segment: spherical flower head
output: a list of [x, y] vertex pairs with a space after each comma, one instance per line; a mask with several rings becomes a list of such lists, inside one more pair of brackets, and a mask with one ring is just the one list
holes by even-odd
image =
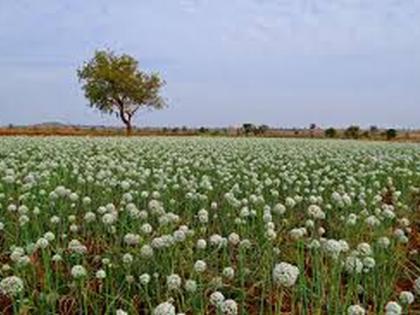
[[275, 205], [272, 210], [273, 213], [278, 215], [282, 215], [286, 212], [286, 208], [283, 204], [279, 203]]
[[28, 213], [29, 212], [29, 208], [25, 205], [21, 205], [20, 207], [19, 205], [18, 212], [19, 214], [23, 215]]
[[48, 247], [49, 243], [49, 242], [46, 238], [42, 237], [38, 239], [36, 243], [36, 248], [42, 249], [46, 249]]
[[143, 258], [149, 258], [153, 257], [154, 253], [154, 252], [153, 248], [149, 245], [145, 244], [147, 245], [143, 245], [140, 250], [140, 256]]
[[128, 190], [130, 187], [130, 183], [127, 181], [122, 181], [120, 184], [121, 188], [124, 190]]
[[348, 315], [365, 315], [366, 313], [365, 309], [359, 305], [352, 305], [348, 307], [347, 312]]
[[174, 232], [173, 235], [175, 241], [180, 243], [181, 242], [185, 241], [186, 237], [186, 233], [182, 230], [178, 230]]
[[74, 224], [70, 225], [70, 231], [74, 233], [78, 232], [79, 228], [78, 225]]
[[24, 284], [21, 278], [20, 278], [16, 276], [9, 276], [0, 281], [0, 291], [5, 295], [11, 296], [15, 296], [22, 292], [24, 289]]
[[197, 284], [196, 281], [192, 280], [191, 281], [190, 279], [185, 282], [185, 290], [190, 293], [192, 293], [196, 292], [197, 288]]
[[333, 239], [329, 239], [323, 244], [323, 248], [328, 255], [334, 258], [338, 258], [338, 257], [342, 250], [342, 244], [338, 241]]
[[272, 241], [276, 239], [277, 235], [276, 231], [273, 229], [267, 229], [265, 233], [265, 236], [267, 239]]
[[101, 269], [97, 271], [95, 275], [96, 278], [101, 280], [106, 278], [106, 274], [105, 270]]
[[205, 261], [199, 260], [198, 259], [194, 265], [194, 269], [197, 273], [201, 273], [205, 272], [206, 268], [207, 270], [207, 265]]
[[220, 292], [218, 291], [214, 291], [210, 296], [210, 302], [213, 306], [220, 307], [222, 307], [221, 306], [225, 299], [224, 295]]
[[232, 232], [234, 233], [231, 233], [228, 237], [229, 243], [235, 246], [239, 244], [240, 240], [240, 236], [236, 233]]
[[228, 267], [224, 268], [222, 273], [225, 278], [230, 279], [230, 280], [234, 278], [235, 272], [233, 268], [231, 267]]
[[96, 219], [96, 214], [93, 212], [90, 211], [88, 212], [84, 215], [84, 220], [89, 223], [92, 222], [94, 222]]
[[135, 246], [139, 244], [140, 242], [140, 235], [131, 233], [129, 233], [124, 236], [124, 240], [125, 244], [126, 244], [130, 246]]
[[375, 267], [376, 263], [375, 259], [372, 257], [364, 257], [363, 260], [363, 264], [365, 268], [367, 271], [373, 269]]
[[175, 307], [169, 302], [165, 302], [160, 304], [154, 309], [153, 314], [154, 315], [175, 315]]
[[87, 196], [83, 198], [82, 201], [83, 205], [87, 206], [88, 205], [91, 203], [91, 198]]
[[72, 267], [71, 272], [72, 277], [76, 279], [80, 279], [86, 276], [87, 274], [87, 272], [85, 268], [81, 265], [76, 265]]
[[167, 284], [168, 290], [172, 291], [177, 290], [179, 290], [181, 286], [182, 282], [182, 280], [180, 276], [176, 274], [171, 274], [173, 275], [167, 276]]
[[129, 265], [133, 262], [134, 259], [132, 255], [128, 253], [127, 253], [123, 255], [122, 259], [124, 264]]
[[211, 245], [216, 246], [221, 246], [221, 245], [223, 241], [223, 240], [222, 236], [221, 236], [217, 234], [212, 234], [214, 235], [211, 235], [209, 240]]
[[265, 223], [272, 222], [273, 219], [271, 213], [269, 212], [265, 212], [263, 215], [263, 220]]
[[21, 215], [18, 220], [19, 220], [20, 227], [21, 226], [23, 226], [30, 221], [29, 217], [26, 215]]
[[203, 250], [207, 247], [207, 243], [206, 240], [202, 239], [199, 239], [196, 244], [197, 249]]
[[83, 254], [87, 252], [87, 247], [82, 244], [81, 242], [76, 239], [74, 239], [70, 241], [68, 245], [68, 249], [72, 252], [80, 254]]
[[50, 232], [46, 232], [44, 235], [44, 238], [48, 240], [50, 242], [54, 241], [55, 239], [55, 235], [54, 233], [49, 231]]
[[308, 209], [308, 213], [312, 218], [322, 220], [326, 218], [325, 214], [322, 210], [318, 205], [310, 205]]
[[402, 313], [402, 308], [398, 303], [394, 301], [391, 301], [387, 303], [385, 307], [385, 315], [401, 315]]
[[237, 315], [238, 313], [238, 308], [237, 303], [233, 300], [229, 299], [227, 300], [226, 300], [222, 303], [221, 308], [222, 313], [228, 315]]
[[313, 220], [309, 219], [305, 221], [305, 227], [309, 229], [313, 229], [315, 225], [315, 222]]
[[145, 234], [150, 234], [151, 232], [152, 234], [153, 228], [150, 224], [146, 223], [142, 225], [141, 228], [141, 232]]
[[308, 247], [311, 249], [316, 250], [320, 248], [321, 246], [321, 244], [319, 240], [315, 239], [314, 239], [309, 243]]
[[240, 246], [240, 247], [244, 249], [248, 249], [251, 248], [252, 245], [250, 240], [248, 239], [243, 239], [242, 241], [241, 239]]
[[345, 252], [349, 251], [350, 247], [346, 241], [344, 240], [340, 240], [338, 241], [341, 247], [341, 252]]
[[385, 249], [389, 247], [390, 243], [391, 243], [389, 238], [387, 237], [380, 237], [377, 242], [379, 246], [383, 249]]
[[50, 218], [50, 222], [53, 224], [57, 224], [62, 220], [57, 216], [55, 215]]
[[25, 255], [23, 256], [21, 256], [17, 262], [18, 266], [25, 266], [30, 264], [31, 262], [31, 258], [30, 260], [29, 256]]
[[287, 197], [285, 201], [286, 205], [288, 208], [292, 208], [296, 205], [296, 201], [292, 198], [291, 197]]
[[414, 294], [412, 292], [408, 291], [402, 291], [399, 296], [399, 298], [402, 304], [409, 305], [413, 303], [415, 299]]
[[353, 274], [357, 274], [362, 272], [363, 268], [363, 263], [358, 257], [352, 256], [350, 256], [346, 258], [345, 263], [345, 269], [348, 273]]
[[281, 262], [283, 263], [278, 264], [274, 267], [272, 275], [274, 283], [277, 285], [283, 286], [285, 287], [289, 287], [293, 286], [296, 282], [299, 275], [299, 269], [295, 266], [285, 262]]
[[116, 220], [117, 219], [115, 215], [111, 213], [107, 213], [102, 216], [102, 222], [106, 225], [112, 225]]
[[379, 226], [381, 222], [380, 221], [376, 216], [372, 215], [370, 216], [365, 219], [365, 223], [371, 227]]
[[197, 216], [198, 214], [198, 218], [199, 222], [204, 224], [208, 223], [209, 217], [208, 219], [208, 214], [207, 210], [203, 209], [201, 209], [200, 211], [199, 209]]
[[364, 256], [368, 256], [372, 254], [372, 250], [370, 244], [363, 242], [365, 243], [360, 243], [357, 247], [357, 249], [360, 255]]
[[121, 309], [119, 309], [116, 311], [116, 315], [128, 315], [128, 313]]
[[141, 284], [143, 285], [147, 285], [150, 282], [151, 278], [149, 274], [147, 273], [143, 273], [145, 274], [140, 275], [139, 279]]
[[290, 237], [294, 240], [298, 240], [304, 237], [307, 233], [307, 232], [306, 228], [302, 227], [300, 228], [295, 228], [289, 231], [289, 233]]

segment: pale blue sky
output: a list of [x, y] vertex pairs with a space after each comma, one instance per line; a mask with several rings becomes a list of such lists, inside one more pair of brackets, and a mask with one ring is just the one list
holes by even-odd
[[237, 125], [245, 122], [264, 123], [276, 126], [306, 126], [313, 121], [323, 126], [342, 126], [355, 123], [365, 126], [372, 124], [401, 127], [420, 127], [420, 0], [140, 0], [108, 1], [104, 0], [0, 0], [0, 124], [27, 124], [45, 121], [56, 121], [85, 124], [120, 124], [115, 118], [102, 115], [87, 107], [75, 74], [76, 68], [98, 48], [109, 48], [134, 55], [145, 69], [160, 71], [168, 83], [165, 92], [170, 107], [163, 111], [148, 113], [136, 120], [139, 125], [160, 126], [167, 125], [212, 126]]

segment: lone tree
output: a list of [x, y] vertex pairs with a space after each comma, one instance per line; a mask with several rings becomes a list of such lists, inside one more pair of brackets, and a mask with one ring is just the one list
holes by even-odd
[[95, 52], [94, 57], [77, 70], [78, 77], [90, 106], [98, 109], [102, 112], [110, 114], [114, 114], [122, 120], [126, 127], [127, 135], [130, 135], [132, 130], [132, 119], [139, 109], [160, 109], [166, 106], [164, 99], [159, 94], [161, 89], [165, 83], [157, 73], [153, 73], [149, 74], [139, 69], [138, 62], [132, 57], [126, 54], [118, 55], [111, 51], [105, 50], [100, 50]]
[[331, 127], [327, 129], [326, 129], [324, 133], [327, 138], [335, 138], [337, 135], [337, 130], [335, 128]]
[[358, 139], [360, 135], [360, 127], [355, 125], [353, 125], [349, 127], [345, 130], [345, 137], [347, 138]]
[[248, 135], [255, 132], [256, 128], [254, 124], [250, 123], [244, 123], [242, 127], [245, 133], [245, 135]]
[[318, 126], [314, 123], [311, 123], [309, 127], [310, 131], [310, 137], [313, 138], [314, 138], [314, 132], [317, 127]]
[[395, 138], [396, 138], [398, 133], [396, 129], [390, 128], [392, 129], [387, 129], [385, 133], [387, 140], [391, 140]]

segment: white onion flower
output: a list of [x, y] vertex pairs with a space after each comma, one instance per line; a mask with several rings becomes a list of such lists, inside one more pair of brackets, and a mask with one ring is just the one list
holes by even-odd
[[71, 274], [73, 278], [78, 279], [85, 277], [87, 274], [87, 272], [85, 268], [81, 265], [74, 265], [71, 270]]
[[230, 315], [237, 315], [238, 313], [238, 308], [237, 304], [234, 300], [230, 299], [224, 300], [220, 307], [223, 314]]
[[365, 315], [366, 313], [365, 309], [359, 305], [355, 304], [357, 305], [352, 305], [348, 307], [347, 312], [348, 315]]
[[99, 279], [104, 279], [106, 278], [106, 274], [105, 270], [101, 269], [97, 271], [95, 275], [96, 278]]
[[24, 284], [21, 278], [20, 278], [16, 276], [10, 276], [5, 278], [0, 281], [0, 290], [4, 295], [15, 296], [24, 291]]
[[224, 296], [221, 292], [217, 291], [214, 291], [210, 296], [210, 303], [215, 306], [217, 307], [221, 307], [222, 303], [225, 301], [225, 297]]
[[153, 315], [175, 315], [175, 307], [169, 302], [165, 302], [160, 304], [153, 310]]
[[207, 265], [205, 261], [199, 260], [195, 262], [194, 266], [194, 270], [198, 273], [202, 273], [206, 271], [207, 267]]
[[289, 287], [293, 286], [296, 282], [299, 275], [299, 269], [295, 266], [288, 263], [283, 262], [281, 263], [276, 265], [273, 270], [272, 274], [273, 280], [276, 285], [284, 286], [285, 287]]
[[196, 292], [197, 288], [197, 284], [196, 281], [190, 279], [185, 282], [185, 290], [190, 293], [192, 293]]
[[150, 282], [151, 278], [149, 274], [147, 273], [145, 273], [139, 276], [139, 280], [142, 285], [146, 285]]
[[412, 292], [408, 291], [404, 291], [400, 292], [399, 298], [402, 304], [409, 305], [413, 303], [415, 299], [414, 294]]
[[182, 282], [182, 280], [180, 276], [176, 274], [171, 274], [173, 275], [167, 276], [167, 280], [166, 283], [169, 291], [172, 291], [179, 290], [181, 286]]
[[385, 315], [401, 315], [402, 313], [402, 308], [398, 303], [394, 301], [391, 301], [387, 303], [385, 307]]

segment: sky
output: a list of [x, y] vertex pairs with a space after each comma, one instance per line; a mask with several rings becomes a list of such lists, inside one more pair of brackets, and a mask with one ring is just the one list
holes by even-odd
[[115, 117], [102, 114], [88, 107], [76, 75], [76, 69], [92, 56], [96, 49], [108, 48], [118, 53], [128, 53], [138, 59], [143, 70], [159, 72], [167, 83], [163, 93], [169, 106], [166, 110], [142, 113], [134, 122], [140, 126], [236, 126], [246, 122], [281, 127], [304, 127], [316, 122], [319, 126], [375, 125], [389, 127], [420, 128], [420, 0], [122, 0], [118, 1], [96, 0], [0, 0], [0, 125], [13, 124], [30, 124], [51, 121], [75, 124], [122, 125]]

